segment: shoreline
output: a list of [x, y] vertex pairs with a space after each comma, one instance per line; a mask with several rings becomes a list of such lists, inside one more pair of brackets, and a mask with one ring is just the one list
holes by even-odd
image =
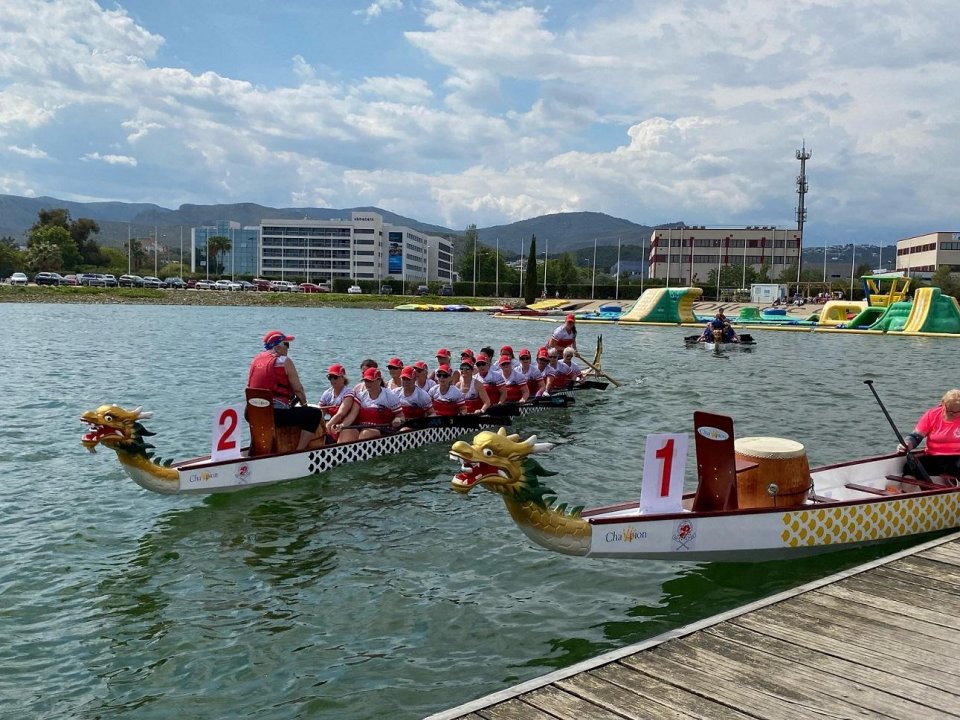
[[[152, 289], [28, 286], [0, 285], [0, 303], [67, 304], [105, 304], [211, 306], [330, 307], [378, 309], [392, 309], [399, 304], [457, 304], [486, 306], [520, 302], [520, 298], [441, 298], [436, 296], [378, 295], [356, 295], [332, 293], [230, 292], [206, 290], [160, 290]], [[770, 303], [735, 303], [711, 301], [700, 301], [693, 304], [694, 313], [701, 316], [712, 315], [720, 308], [732, 319], [736, 319], [742, 307], [770, 308]], [[603, 305], [618, 304], [626, 308], [634, 304], [633, 300], [613, 301], [609, 300], [569, 299], [566, 304], [577, 306], [574, 312], [591, 312]], [[788, 317], [803, 318], [820, 309], [821, 305], [785, 306]]]

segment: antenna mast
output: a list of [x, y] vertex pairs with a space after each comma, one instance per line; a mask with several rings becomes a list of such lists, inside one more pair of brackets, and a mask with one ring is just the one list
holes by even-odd
[[802, 148], [796, 151], [795, 156], [800, 162], [800, 173], [796, 180], [797, 191], [799, 199], [796, 212], [797, 226], [799, 233], [797, 262], [798, 266], [797, 276], [798, 292], [799, 292], [800, 277], [802, 262], [803, 228], [807, 216], [807, 212], [805, 206], [805, 195], [808, 191], [808, 185], [805, 174], [805, 162], [812, 157], [812, 152], [805, 148], [805, 139], [802, 143]]

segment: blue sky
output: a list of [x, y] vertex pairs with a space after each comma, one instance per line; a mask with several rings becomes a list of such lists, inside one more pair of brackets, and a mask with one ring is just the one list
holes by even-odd
[[809, 146], [808, 243], [882, 242], [936, 230], [960, 230], [955, 190], [960, 184], [960, 136], [956, 106], [960, 67], [954, 41], [960, 7], [954, 0], [797, 0], [787, 3], [752, 0], [527, 1], [405, 0], [164, 1], [4, 0], [0, 21], [0, 193], [70, 199], [151, 202], [164, 206], [241, 202], [287, 207], [377, 206], [426, 222], [462, 229], [473, 222], [482, 227], [563, 211], [597, 211], [649, 225], [683, 220], [697, 225], [795, 224], [797, 148]]

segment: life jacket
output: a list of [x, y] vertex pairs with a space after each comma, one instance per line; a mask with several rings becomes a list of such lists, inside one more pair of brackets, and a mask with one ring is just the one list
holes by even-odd
[[[454, 416], [459, 414], [459, 403], [455, 401], [433, 398], [433, 408], [436, 415], [445, 417]], [[483, 406], [481, 402], [479, 406]]]
[[424, 417], [426, 416], [427, 409], [422, 407], [417, 407], [406, 405], [401, 405], [403, 414], [406, 419], [412, 419]]
[[265, 350], [258, 354], [251, 363], [248, 376], [247, 387], [272, 391], [274, 402], [288, 408], [294, 396], [284, 365], [276, 363], [280, 357], [271, 350]]
[[465, 398], [465, 408], [467, 412], [475, 412], [483, 407], [483, 402], [481, 398], [477, 397], [471, 398]]

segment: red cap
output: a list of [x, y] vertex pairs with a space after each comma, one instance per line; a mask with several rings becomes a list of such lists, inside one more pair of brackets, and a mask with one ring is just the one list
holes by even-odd
[[407, 366], [402, 369], [400, 374], [401, 378], [414, 379], [416, 374], [416, 370], [414, 366]]
[[461, 353], [461, 358], [466, 357], [464, 356], [472, 358], [474, 357], [474, 352], [469, 348], [465, 348]]
[[531, 352], [529, 349], [525, 348], [521, 348], [520, 352], [519, 353], [519, 357], [523, 357], [526, 356], [530, 357], [531, 356]]
[[451, 357], [451, 351], [445, 348], [442, 348], [437, 351], [436, 356], [439, 357], [447, 357], [447, 358]]
[[512, 365], [512, 360], [509, 356], [504, 354], [500, 357], [499, 361], [499, 365]]
[[367, 368], [363, 374], [363, 380], [373, 380], [383, 378], [378, 368]]
[[485, 362], [489, 363], [490, 358], [484, 353], [479, 353], [476, 357], [476, 361], [477, 363], [481, 362]]
[[576, 319], [574, 314], [571, 313], [566, 316], [566, 321], [571, 322], [575, 322]]
[[420, 360], [413, 363], [413, 367], [419, 370], [427, 370], [428, 366], [426, 362], [422, 360]]
[[267, 349], [270, 349], [281, 342], [287, 342], [295, 340], [294, 336], [286, 336], [283, 332], [276, 330], [270, 330], [264, 335], [263, 342]]
[[446, 373], [452, 375], [452, 371], [450, 366], [446, 364], [442, 364], [438, 367], [437, 372], [441, 372]]
[[501, 352], [502, 354], [506, 354], [508, 353], [512, 355], [514, 351], [513, 351], [512, 347], [508, 345], [505, 345], [501, 347]]
[[541, 347], [538, 351], [537, 356], [538, 360], [540, 358], [548, 358], [549, 356], [548, 350], [544, 347]]
[[346, 376], [346, 371], [343, 365], [338, 363], [335, 363], [328, 368], [327, 374], [329, 375]]
[[466, 357], [461, 360], [460, 364], [461, 370], [465, 365], [472, 369], [475, 365], [474, 359], [470, 357]]
[[393, 357], [388, 361], [387, 366], [389, 368], [391, 367], [402, 368], [404, 365], [403, 361], [397, 357]]

